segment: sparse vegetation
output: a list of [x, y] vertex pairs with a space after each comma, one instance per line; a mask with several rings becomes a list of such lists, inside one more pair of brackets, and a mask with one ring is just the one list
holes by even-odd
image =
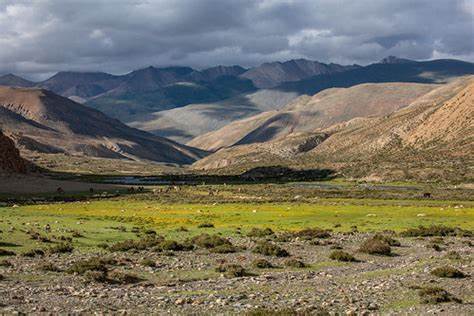
[[383, 255], [387, 256], [391, 255], [391, 249], [390, 245], [383, 241], [379, 239], [370, 238], [363, 242], [359, 249], [359, 251], [365, 253], [373, 255]]
[[304, 229], [293, 233], [294, 236], [297, 237], [304, 239], [312, 239], [317, 238], [322, 239], [329, 238], [331, 235], [329, 231], [317, 228], [306, 228]]
[[379, 234], [375, 234], [373, 237], [373, 239], [379, 240], [389, 245], [390, 246], [396, 247], [400, 247], [401, 245], [401, 243], [397, 240], [387, 235]]
[[447, 266], [443, 266], [441, 267], [435, 268], [435, 269], [431, 271], [431, 274], [439, 277], [446, 278], [463, 278], [467, 276], [464, 273], [457, 269], [453, 267]]
[[15, 252], [13, 251], [8, 250], [4, 249], [0, 249], [0, 256], [14, 256], [15, 254]]
[[274, 265], [266, 259], [260, 258], [261, 259], [256, 259], [252, 262], [252, 266], [256, 268], [263, 269], [275, 268], [274, 267]]
[[426, 287], [421, 289], [420, 289], [418, 293], [421, 299], [422, 303], [429, 304], [435, 304], [439, 303], [452, 302], [461, 303], [461, 300], [457, 298], [445, 290], [441, 288], [437, 287]]
[[353, 262], [357, 261], [354, 256], [344, 251], [338, 250], [334, 251], [329, 255], [329, 257], [330, 259], [343, 262]]
[[253, 252], [267, 256], [285, 257], [289, 257], [289, 253], [284, 249], [273, 243], [264, 241], [262, 241], [257, 243], [253, 249]]
[[71, 244], [61, 243], [48, 248], [47, 252], [52, 254], [71, 253], [74, 249], [74, 248]]
[[202, 223], [198, 225], [198, 228], [213, 228], [215, 227], [214, 224], [210, 223], [205, 222], [207, 223]]
[[408, 237], [420, 237], [441, 236], [457, 236], [470, 237], [473, 235], [472, 231], [465, 230], [458, 228], [450, 227], [439, 225], [435, 225], [428, 227], [420, 226], [417, 228], [413, 228], [406, 230], [401, 233], [401, 236]]
[[293, 268], [305, 268], [307, 265], [303, 262], [300, 260], [292, 258], [285, 260], [284, 265], [285, 263], [285, 266]]
[[48, 261], [47, 261], [40, 263], [38, 266], [38, 270], [42, 271], [53, 272], [60, 272], [61, 270], [59, 267], [52, 262]]
[[252, 228], [248, 234], [247, 235], [248, 237], [252, 237], [261, 238], [271, 236], [275, 234], [273, 230], [269, 228]]
[[216, 268], [216, 271], [224, 274], [225, 277], [230, 278], [243, 277], [249, 275], [245, 269], [241, 266], [236, 264], [227, 264], [225, 265], [220, 265], [220, 266]]

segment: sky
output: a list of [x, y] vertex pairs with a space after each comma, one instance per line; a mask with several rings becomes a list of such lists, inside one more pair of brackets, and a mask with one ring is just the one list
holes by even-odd
[[13, 73], [35, 80], [41, 80], [59, 71], [103, 71], [115, 74], [121, 74], [151, 65], [157, 66], [188, 65], [199, 69], [217, 65], [240, 65], [248, 67], [267, 62], [301, 58], [345, 64], [369, 64], [390, 55], [419, 60], [442, 58], [454, 58], [474, 62], [474, 0], [238, 0], [48, 0], [36, 1], [0, 0], [0, 74]]

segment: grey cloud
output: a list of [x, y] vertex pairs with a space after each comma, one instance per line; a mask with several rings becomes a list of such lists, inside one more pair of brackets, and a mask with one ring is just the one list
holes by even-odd
[[471, 0], [356, 0], [258, 0], [153, 0], [81, 1], [77, 0], [13, 1], [0, 2], [0, 73], [13, 72], [32, 78], [40, 78], [60, 70], [99, 70], [118, 74], [149, 65], [190, 65], [198, 68], [220, 64], [239, 64], [250, 66], [269, 61], [303, 57], [328, 62], [355, 63], [366, 64], [392, 54], [407, 58], [426, 59], [441, 57], [463, 58], [474, 62], [474, 7]]

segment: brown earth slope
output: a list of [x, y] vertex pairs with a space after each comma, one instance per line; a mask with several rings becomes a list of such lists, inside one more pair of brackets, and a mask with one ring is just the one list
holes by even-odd
[[131, 128], [118, 121], [107, 116], [102, 113], [55, 94], [47, 90], [22, 88], [0, 87], [0, 125], [5, 133], [14, 139], [21, 150], [48, 153], [64, 153], [73, 155], [114, 158], [125, 158], [135, 160], [147, 160], [172, 163], [190, 163], [201, 157], [203, 152], [148, 133]]
[[[303, 168], [329, 167], [341, 171], [345, 176], [376, 179], [413, 179], [433, 180], [440, 179], [449, 180], [470, 181], [473, 177], [474, 153], [474, 76], [463, 78], [442, 86], [418, 98], [407, 107], [388, 115], [369, 118], [359, 118], [332, 126], [318, 134], [310, 133], [301, 133], [277, 140], [260, 144], [243, 145], [224, 149], [198, 162], [194, 166], [201, 169], [214, 169], [224, 168], [225, 172], [246, 169], [260, 165], [269, 165], [280, 164]], [[303, 150], [288, 150], [300, 146], [316, 135], [325, 135], [324, 139]]]
[[22, 173], [26, 173], [27, 168], [26, 163], [21, 157], [18, 150], [15, 146], [14, 142], [10, 138], [6, 137], [0, 130], [0, 174], [5, 172]]
[[188, 145], [208, 150], [214, 150], [235, 145], [258, 143], [280, 139], [295, 133], [320, 131], [334, 124], [347, 121], [357, 117], [377, 116], [388, 114], [410, 104], [415, 99], [434, 89], [438, 85], [411, 83], [383, 83], [379, 84], [363, 84], [348, 88], [334, 88], [325, 90], [311, 97], [303, 96], [295, 100], [279, 111], [270, 111], [242, 120], [236, 121], [216, 131], [211, 132], [198, 137], [189, 142]]

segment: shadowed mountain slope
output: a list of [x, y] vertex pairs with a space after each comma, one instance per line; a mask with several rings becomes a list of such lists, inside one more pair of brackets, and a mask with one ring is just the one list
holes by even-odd
[[96, 157], [123, 158], [138, 160], [144, 159], [161, 162], [180, 163], [190, 163], [203, 156], [204, 152], [131, 128], [116, 120], [110, 118], [102, 113], [55, 94], [47, 90], [22, 88], [0, 87], [0, 125], [3, 131], [14, 139], [20, 149], [48, 153], [63, 153]]
[[231, 123], [219, 130], [205, 134], [194, 139], [187, 144], [208, 150], [213, 150], [234, 145], [258, 143], [279, 139], [293, 133], [310, 132], [321, 130], [337, 123], [347, 121], [357, 117], [363, 117], [388, 114], [410, 104], [415, 99], [434, 89], [436, 85], [410, 83], [385, 83], [381, 84], [363, 84], [348, 88], [334, 88], [325, 90], [311, 97], [307, 96], [302, 96], [290, 103], [281, 110], [262, 113], [253, 117]]

